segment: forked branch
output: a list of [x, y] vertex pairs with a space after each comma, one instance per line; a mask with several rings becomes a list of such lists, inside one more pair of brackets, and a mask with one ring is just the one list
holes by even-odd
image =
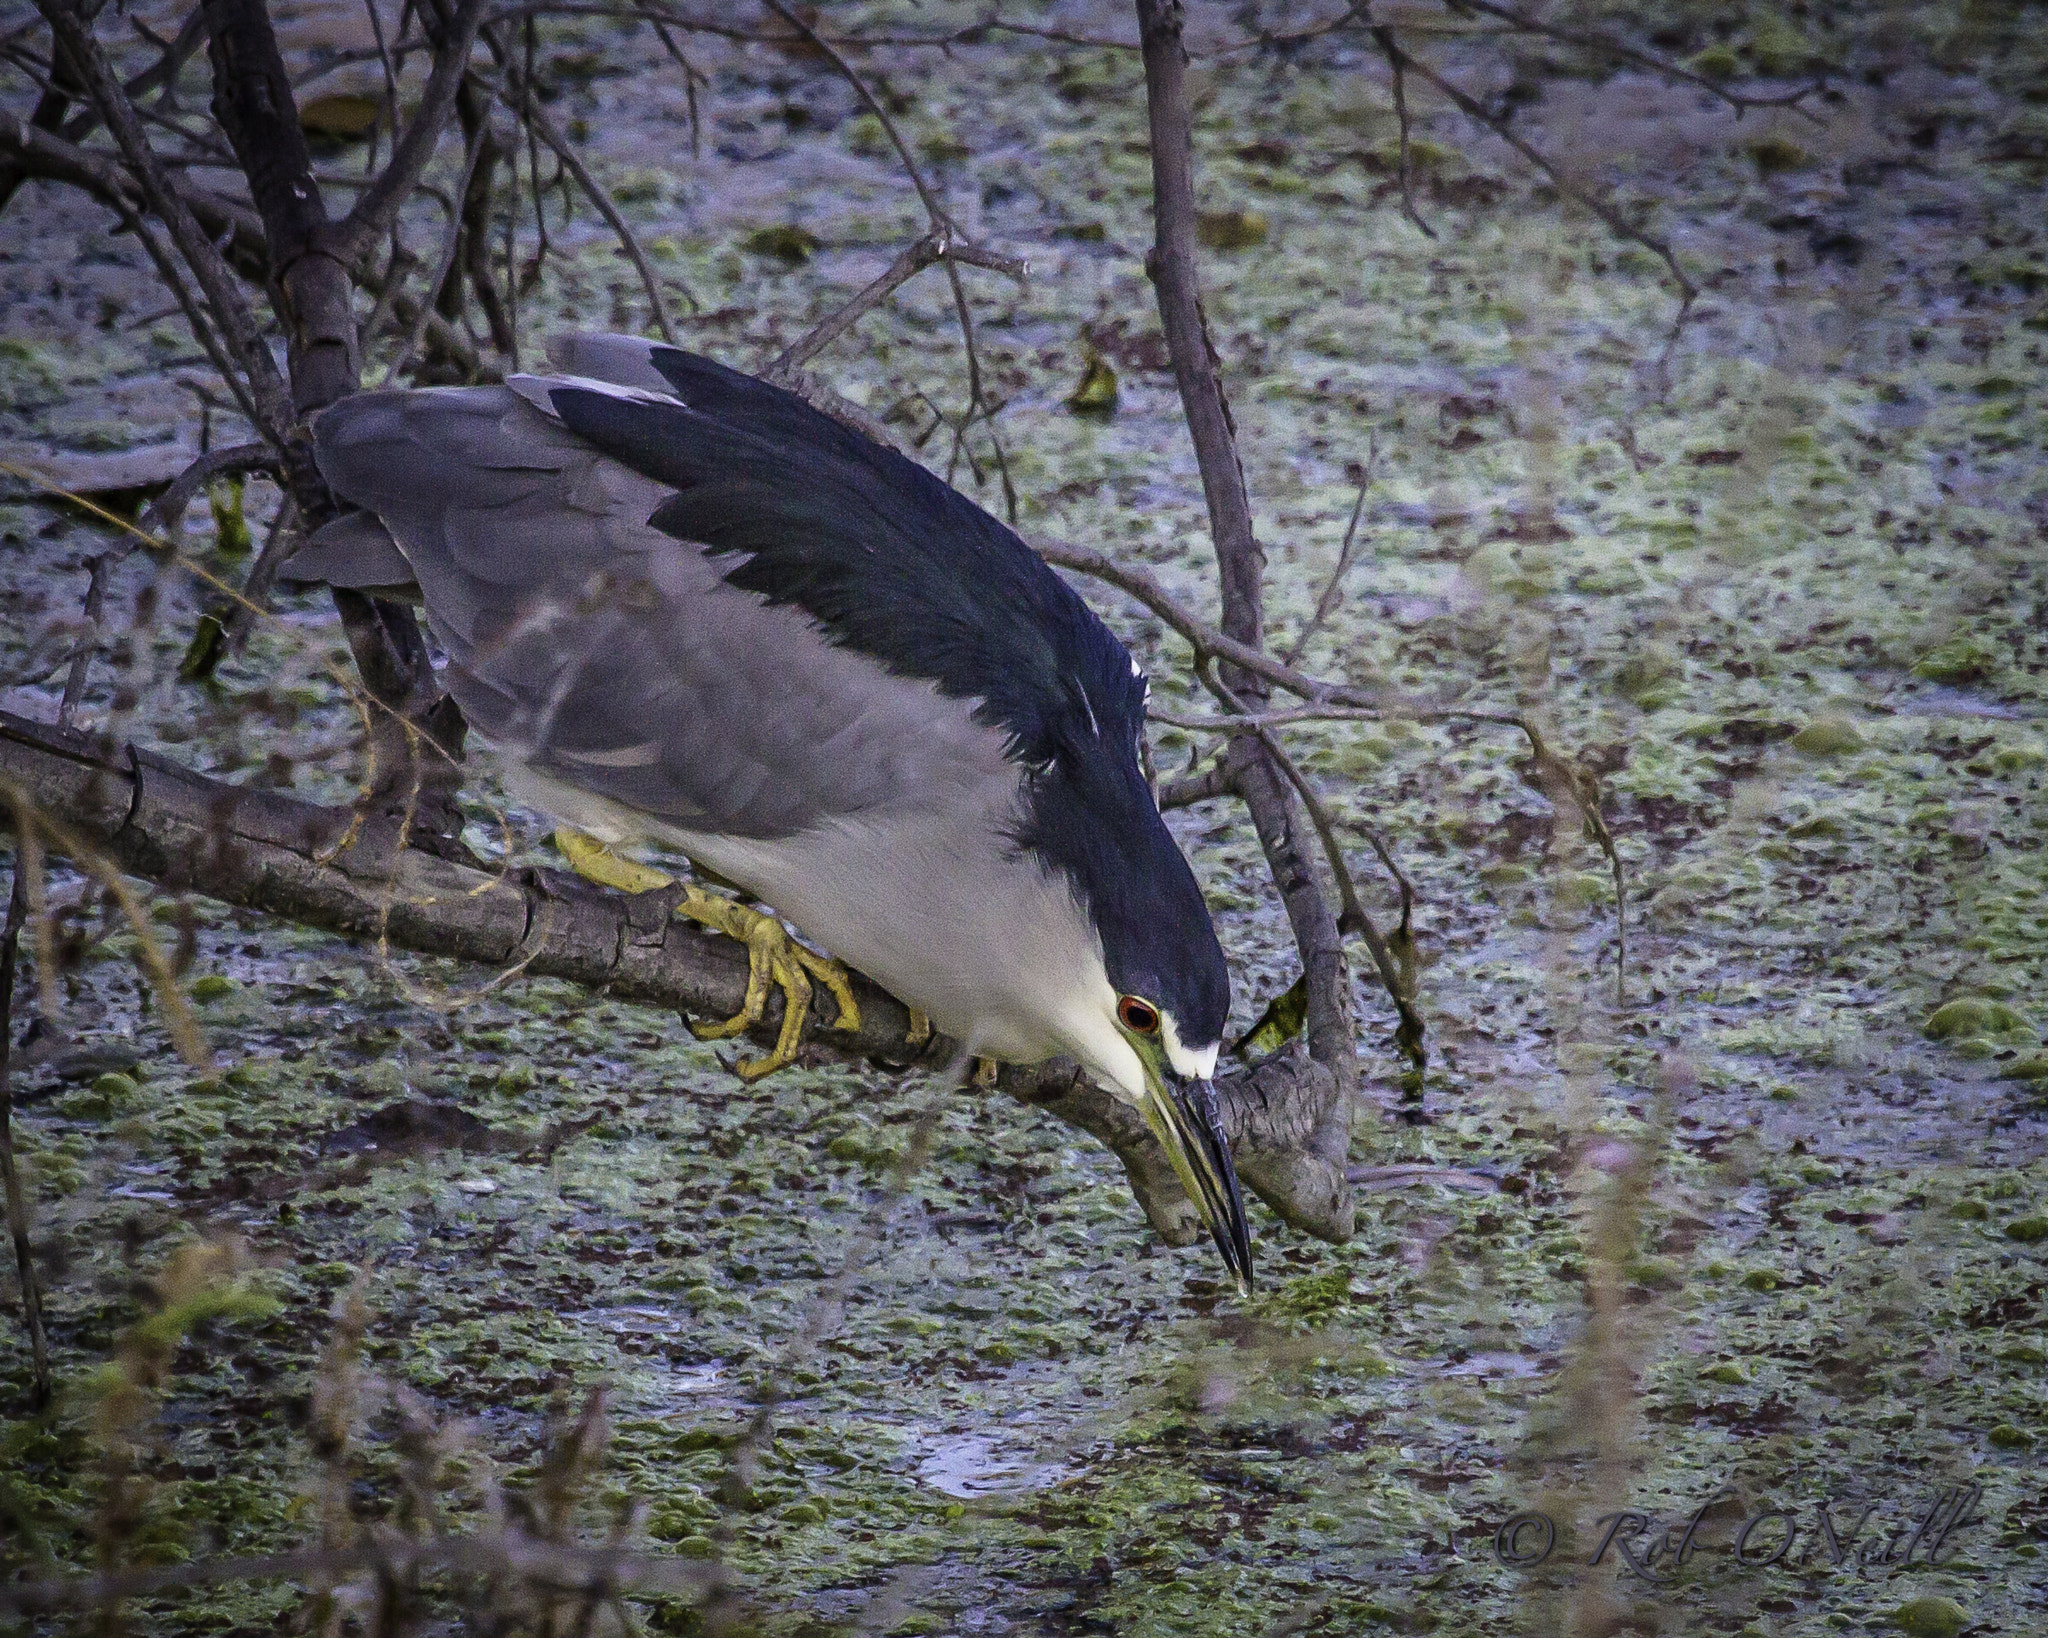
[[[1222, 602], [1222, 634], [1242, 655], [1263, 657], [1263, 553], [1257, 540], [1228, 404], [1200, 302], [1195, 253], [1196, 225], [1192, 134], [1180, 0], [1136, 0], [1145, 73], [1154, 194], [1155, 242], [1148, 264], [1185, 416], [1195, 448], [1217, 558]], [[1299, 808], [1263, 738], [1248, 733], [1232, 739], [1227, 758], [1233, 788], [1246, 802], [1288, 915], [1302, 960], [1308, 1000], [1306, 1030], [1310, 1056], [1331, 1075], [1328, 1099], [1315, 1114], [1314, 1148], [1340, 1166], [1349, 1143], [1349, 1107], [1356, 1066], [1349, 972], [1340, 931], [1299, 826]], [[1262, 706], [1270, 686], [1257, 666], [1234, 668], [1222, 682]]]

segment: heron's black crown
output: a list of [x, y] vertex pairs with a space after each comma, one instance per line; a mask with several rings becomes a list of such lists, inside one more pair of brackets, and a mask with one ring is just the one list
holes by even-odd
[[683, 401], [631, 400], [593, 389], [557, 386], [549, 396], [565, 425], [615, 458], [676, 491], [649, 519], [663, 532], [737, 558], [727, 581], [808, 613], [832, 640], [956, 697], [978, 700], [976, 716], [1006, 734], [1008, 755], [1025, 769], [1026, 812], [1016, 842], [1068, 876], [1101, 936], [1110, 983], [1154, 1002], [1173, 1018], [1182, 1041], [1197, 1048], [1221, 1038], [1228, 1007], [1228, 974], [1199, 886], [1164, 825], [1143, 779], [1136, 749], [1144, 715], [1144, 682], [1121, 643], [1051, 569], [1004, 525], [914, 462], [855, 433], [788, 392], [677, 349], [654, 347], [650, 359]]

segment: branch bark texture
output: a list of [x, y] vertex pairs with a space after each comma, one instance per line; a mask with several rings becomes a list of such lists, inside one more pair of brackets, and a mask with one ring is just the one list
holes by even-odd
[[[1254, 527], [1231, 415], [1199, 296], [1191, 109], [1187, 93], [1183, 10], [1178, 0], [1136, 0], [1146, 84], [1154, 187], [1155, 247], [1147, 263], [1201, 475], [1220, 575], [1222, 634], [1253, 653], [1263, 651], [1263, 554]], [[1307, 1040], [1311, 1060], [1327, 1073], [1326, 1095], [1309, 1140], [1310, 1147], [1341, 1170], [1349, 1138], [1350, 1095], [1355, 1077], [1355, 1032], [1348, 967], [1335, 913], [1321, 883], [1296, 801], [1258, 735], [1246, 732], [1233, 738], [1226, 759], [1232, 784], [1250, 811], [1303, 960], [1308, 999]], [[1231, 665], [1224, 679], [1229, 690], [1257, 708], [1267, 701], [1271, 683], [1256, 670]], [[1340, 1209], [1348, 1217], [1351, 1205], [1347, 1184]]]
[[[401, 821], [213, 781], [138, 746], [109, 747], [88, 736], [0, 713], [0, 822], [12, 824], [21, 806], [53, 819], [123, 871], [171, 891], [190, 892], [387, 948], [458, 959], [509, 974], [558, 977], [637, 1002], [711, 1019], [738, 1013], [747, 984], [744, 947], [672, 917], [673, 890], [627, 897], [552, 871], [491, 872], [405, 845]], [[1329, 1070], [1305, 1056], [1282, 1056], [1218, 1081], [1219, 1103], [1246, 1182], [1288, 1223], [1325, 1238], [1342, 1241], [1352, 1231], [1351, 1201], [1340, 1154], [1332, 1159], [1315, 1142], [1322, 1111], [1334, 1093]], [[1148, 1217], [1170, 1243], [1190, 1244], [1201, 1228], [1165, 1157], [1139, 1117], [1064, 1061], [1005, 1068], [1000, 1087], [1097, 1137], [1117, 1154]], [[814, 1000], [810, 1048], [905, 1065], [943, 1063], [953, 1048], [941, 1039], [910, 1045], [908, 1011], [895, 998], [856, 975], [862, 1025], [856, 1034], [835, 1031], [830, 1000]], [[779, 995], [754, 1035], [767, 1045], [780, 1027]]]

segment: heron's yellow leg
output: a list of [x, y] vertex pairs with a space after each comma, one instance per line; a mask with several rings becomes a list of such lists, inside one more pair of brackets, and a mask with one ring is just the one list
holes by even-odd
[[905, 1039], [908, 1046], [922, 1046], [929, 1042], [934, 1031], [929, 1015], [914, 1007], [908, 1007], [909, 1021]]
[[[764, 1015], [771, 983], [782, 990], [786, 1006], [776, 1045], [764, 1057], [740, 1060], [735, 1069], [745, 1080], [757, 1080], [792, 1061], [800, 1045], [815, 978], [826, 987], [839, 1007], [834, 1029], [857, 1033], [862, 1019], [844, 966], [815, 953], [794, 940], [776, 917], [688, 884], [673, 913], [733, 938], [748, 947], [749, 978], [741, 1012], [719, 1024], [690, 1027], [700, 1039], [727, 1039], [751, 1029]], [[622, 891], [636, 894], [674, 885], [674, 879], [650, 867], [619, 857], [595, 839], [564, 826], [556, 831], [556, 844], [578, 875]]]

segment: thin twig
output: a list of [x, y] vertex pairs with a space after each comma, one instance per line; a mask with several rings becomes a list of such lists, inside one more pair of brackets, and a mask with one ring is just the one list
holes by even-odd
[[[1018, 502], [1004, 449], [993, 419], [1002, 406], [987, 399], [970, 308], [958, 264], [949, 258], [945, 268], [964, 345], [969, 375], [969, 408], [954, 431], [954, 455], [966, 450], [966, 435], [977, 416], [986, 424], [1004, 499], [1006, 520], [1013, 529], [1018, 521]], [[949, 457], [948, 481], [950, 482], [952, 461]]]
[[1021, 279], [1029, 272], [1029, 264], [958, 239], [949, 224], [937, 226], [898, 255], [882, 274], [775, 358], [764, 373], [775, 378], [802, 367], [918, 273], [937, 262], [953, 259], [1004, 272]]
[[78, 705], [83, 698], [91, 661], [100, 637], [106, 579], [117, 556], [111, 552], [94, 555], [90, 560], [88, 586], [83, 599], [83, 616], [86, 629], [79, 646], [73, 656], [60, 702], [57, 720], [60, 727], [70, 727]]
[[[387, 43], [377, 0], [363, 0], [363, 5], [373, 36], [376, 58], [381, 67], [385, 91], [385, 108], [394, 124], [394, 144], [396, 140], [395, 122], [398, 116], [399, 100], [397, 71], [392, 52]], [[374, 172], [381, 121], [373, 120], [365, 160], [365, 172]], [[305, 80], [294, 83], [295, 91], [301, 88]]]
[[244, 373], [237, 369], [214, 319], [188, 285], [182, 269], [145, 218], [122, 194], [109, 199], [128, 232], [139, 242], [156, 267], [161, 280], [171, 292], [190, 329], [245, 418], [261, 431], [265, 427], [256, 400]]
[[1392, 94], [1398, 122], [1400, 192], [1405, 216], [1428, 238], [1436, 239], [1435, 231], [1421, 216], [1414, 202], [1411, 139], [1411, 117], [1406, 97], [1404, 60], [1393, 44], [1391, 35], [1386, 29], [1375, 27], [1372, 32], [1392, 70]]
[[1628, 221], [1616, 208], [1595, 193], [1568, 179], [1554, 162], [1513, 130], [1506, 120], [1490, 112], [1480, 102], [1399, 46], [1389, 28], [1374, 28], [1373, 35], [1391, 66], [1416, 74], [1448, 98], [1471, 119], [1487, 128], [1551, 180], [1560, 192], [1593, 212], [1616, 236], [1651, 250], [1665, 265], [1689, 309], [1699, 292], [1667, 242]]
[[1761, 95], [1730, 91], [1723, 83], [1664, 58], [1632, 46], [1613, 36], [1593, 31], [1563, 27], [1496, 0], [1444, 0], [1450, 10], [1477, 12], [1511, 22], [1517, 29], [1595, 51], [1659, 75], [1671, 81], [1699, 87], [1734, 109], [1739, 117], [1748, 108], [1790, 107], [1817, 126], [1826, 123], [1802, 103], [1823, 88], [1823, 82], [1815, 81], [1789, 92]]
[[[885, 106], [842, 53], [801, 14], [778, 0], [760, 0], [761, 4], [826, 56], [882, 127], [926, 212], [932, 232], [951, 240], [963, 237], [918, 165], [909, 146]], [[1008, 520], [1014, 527], [1017, 516], [1017, 499], [994, 418], [999, 407], [988, 403], [968, 301], [957, 264], [948, 258], [946, 269], [963, 343], [969, 373], [969, 404], [966, 412], [953, 427], [954, 442], [948, 469], [962, 452], [967, 433], [977, 418], [987, 426], [1002, 484]]]
[[[613, 4], [603, 0], [529, 0], [493, 12], [491, 23], [544, 16], [594, 16], [608, 19], [633, 18], [656, 21], [681, 31], [722, 38], [737, 43], [786, 46], [796, 43], [798, 36], [740, 26], [723, 17], [692, 14], [653, 4]], [[833, 44], [856, 51], [884, 48], [943, 51], [978, 44], [989, 34], [1008, 34], [1059, 45], [1134, 53], [1142, 49], [1139, 42], [989, 16], [940, 34], [852, 33], [832, 35]], [[1203, 59], [1250, 50], [1305, 43], [1341, 29], [1353, 19], [1348, 11], [1296, 30], [1239, 37], [1188, 49], [1191, 58]]]
[[1357, 536], [1366, 498], [1374, 481], [1379, 455], [1378, 439], [1376, 432], [1370, 436], [1368, 458], [1338, 558], [1309, 622], [1283, 657], [1284, 664], [1296, 665], [1308, 644], [1341, 600], [1342, 583], [1352, 564]]
[[1231, 736], [1248, 731], [1313, 722], [1374, 722], [1386, 720], [1386, 713], [1376, 708], [1320, 707], [1192, 716], [1150, 707], [1147, 713], [1148, 720], [1180, 731]]
[[265, 437], [282, 448], [292, 422], [291, 399], [249, 307], [219, 251], [201, 228], [149, 143], [137, 112], [114, 75], [97, 41], [62, 0], [36, 0], [54, 35], [79, 69], [88, 92], [132, 170], [150, 209], [163, 221], [204, 295], [236, 368], [223, 372], [231, 382], [238, 370], [247, 389], [252, 420]]
[[[363, 356], [369, 356], [379, 341], [403, 294], [403, 287], [420, 258], [404, 244], [395, 228], [391, 240], [391, 250], [382, 281], [382, 288], [376, 292], [374, 304], [359, 333], [359, 347]], [[415, 317], [419, 308], [428, 305], [423, 303], [415, 306]]]
[[1628, 905], [1625, 870], [1618, 848], [1602, 813], [1598, 779], [1586, 769], [1566, 762], [1550, 749], [1535, 721], [1526, 715], [1517, 721], [1530, 743], [1535, 768], [1552, 803], [1566, 802], [1579, 812], [1586, 836], [1598, 847], [1609, 864], [1617, 898], [1616, 1007], [1627, 1006], [1626, 975], [1627, 971], [1626, 926]]
[[222, 636], [219, 651], [222, 658], [240, 651], [261, 615], [268, 610], [269, 599], [283, 561], [299, 543], [296, 503], [287, 493], [272, 520], [266, 539], [252, 566], [237, 598], [220, 611]]
[[[391, 161], [369, 190], [360, 196], [334, 235], [333, 253], [352, 268], [385, 239], [401, 207], [428, 164], [453, 111], [456, 96], [467, 69], [486, 0], [458, 0], [435, 48], [433, 66], [412, 123], [395, 142]], [[397, 104], [391, 104], [395, 120]]]
[[12, 1046], [12, 1008], [20, 935], [28, 910], [27, 885], [28, 851], [17, 838], [4, 931], [0, 929], [0, 1184], [4, 1184], [6, 1220], [14, 1251], [25, 1326], [32, 1354], [32, 1408], [40, 1412], [52, 1399], [52, 1383], [39, 1274], [35, 1264], [25, 1193], [19, 1172], [12, 1128], [11, 1056]]
[[[412, 324], [408, 329], [401, 348], [384, 376], [387, 385], [396, 385], [411, 363], [423, 337], [432, 301], [450, 275], [461, 246], [465, 218], [460, 208], [451, 208], [438, 257]], [[484, 147], [488, 126], [486, 122], [473, 131], [466, 146], [463, 166], [454, 196], [457, 201], [465, 197]]]
[[[1202, 311], [1197, 272], [1193, 129], [1180, 0], [1137, 0], [1151, 155], [1154, 246], [1147, 263], [1188, 431], [1194, 447], [1218, 569], [1223, 630], [1236, 651], [1264, 662], [1263, 551], [1258, 542], [1220, 366]], [[1316, 1115], [1317, 1142], [1339, 1148], [1348, 1138], [1348, 1102], [1357, 1074], [1352, 990], [1343, 938], [1299, 831], [1298, 810], [1266, 732], [1234, 739], [1227, 755], [1235, 789], [1248, 807], [1302, 962], [1306, 999], [1306, 1037], [1310, 1056], [1332, 1076], [1332, 1101]], [[1227, 678], [1208, 670], [1209, 650], [1196, 658], [1211, 684], [1262, 708], [1270, 685], [1259, 666], [1234, 667]]]
[[[1413, 962], [1400, 960], [1361, 902], [1329, 813], [1308, 779], [1269, 728], [1260, 723], [1251, 729], [1300, 798], [1316, 832], [1342, 906], [1337, 931], [1359, 934], [1366, 944], [1399, 1019], [1395, 1043], [1419, 1075], [1427, 1071], [1426, 1025], [1414, 1003]], [[1393, 872], [1402, 889], [1401, 935], [1406, 950], [1411, 936], [1412, 889], [1376, 836], [1371, 840], [1376, 851]], [[1201, 680], [1232, 710], [1244, 715], [1242, 704], [1206, 662], [1197, 665]]]
[[1200, 619], [1162, 586], [1144, 566], [1122, 562], [1094, 548], [1040, 539], [1032, 542], [1033, 547], [1049, 564], [1084, 574], [1116, 587], [1150, 610], [1195, 648], [1310, 701], [1376, 710], [1387, 704], [1379, 693], [1352, 685], [1307, 675]]
[[676, 42], [665, 23], [657, 20], [653, 25], [655, 34], [671, 58], [683, 71], [691, 157], [693, 163], [700, 158], [700, 122], [696, 88], [701, 80], [708, 89], [709, 82], [694, 65]]
[[[502, 80], [487, 87], [548, 147], [609, 226], [639, 276], [650, 304], [654, 325], [668, 344], [680, 345], [659, 280], [639, 240], [602, 183], [594, 177], [539, 104], [529, 80], [513, 62], [493, 31], [485, 30], [484, 37], [503, 74]], [[679, 279], [678, 286], [693, 309], [700, 305], [692, 291]]]
[[41, 863], [46, 848], [63, 854], [93, 878], [118, 908], [137, 942], [134, 958], [159, 997], [164, 1013], [164, 1026], [176, 1050], [195, 1068], [208, 1068], [211, 1058], [200, 1029], [176, 981], [176, 974], [152, 932], [141, 901], [128, 881], [87, 841], [66, 823], [35, 809], [28, 792], [11, 779], [0, 777], [0, 798], [12, 812], [19, 860], [27, 865], [27, 906], [36, 926], [39, 991], [46, 1019], [57, 1014], [56, 955], [51, 919], [42, 900]]

